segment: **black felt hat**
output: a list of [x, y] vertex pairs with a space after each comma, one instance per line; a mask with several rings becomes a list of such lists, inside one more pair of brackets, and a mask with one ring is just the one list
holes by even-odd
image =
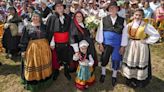
[[118, 7], [118, 11], [120, 11], [120, 7], [118, 6], [117, 2], [113, 2], [109, 3], [109, 4], [107, 8], [107, 12], [108, 10], [111, 6], [115, 6]]
[[52, 8], [53, 8], [54, 11], [56, 5], [58, 4], [62, 4], [64, 6], [63, 2], [60, 0], [55, 0], [55, 3]]

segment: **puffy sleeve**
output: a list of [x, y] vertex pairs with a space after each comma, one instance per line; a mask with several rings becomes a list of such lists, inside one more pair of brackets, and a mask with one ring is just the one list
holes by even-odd
[[159, 33], [152, 25], [148, 24], [147, 25], [145, 29], [145, 33], [149, 35], [149, 37], [144, 41], [148, 44], [152, 44], [156, 43], [159, 39], [160, 37]]
[[103, 43], [103, 18], [101, 18], [100, 24], [97, 30], [96, 39], [97, 42], [99, 43]]
[[46, 29], [47, 34], [46, 38], [48, 39], [49, 43], [50, 43], [53, 36], [53, 30], [55, 26], [55, 19], [56, 17], [52, 15], [53, 16], [51, 16], [47, 19], [46, 26], [47, 26]]
[[128, 42], [128, 25], [126, 25], [123, 30], [122, 37], [121, 46], [127, 46]]
[[27, 51], [26, 50], [29, 40], [29, 37], [27, 28], [25, 26], [22, 30], [23, 33], [21, 38], [20, 41], [19, 48], [20, 46], [21, 52]]
[[94, 62], [94, 60], [92, 56], [93, 55], [89, 55], [89, 64], [88, 62], [89, 66], [93, 66]]

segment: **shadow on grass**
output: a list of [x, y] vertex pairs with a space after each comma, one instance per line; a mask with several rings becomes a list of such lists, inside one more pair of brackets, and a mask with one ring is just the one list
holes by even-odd
[[[143, 88], [139, 88], [133, 89], [126, 86], [124, 77], [119, 73], [118, 74], [118, 80], [117, 84], [115, 88], [112, 87], [111, 80], [111, 76], [112, 72], [111, 71], [107, 69], [106, 73], [107, 72], [106, 76], [105, 81], [104, 83], [100, 83], [99, 80], [101, 73], [101, 67], [96, 67], [95, 76], [96, 76], [96, 80], [95, 84], [87, 89], [88, 90], [82, 91], [85, 92], [164, 92], [164, 81], [161, 79], [160, 79], [155, 76], [152, 77], [152, 79], [150, 83], [147, 87]], [[71, 74], [73, 80], [69, 81], [65, 78], [63, 68], [60, 72], [60, 74], [57, 80], [53, 82], [53, 84], [48, 88], [42, 91], [43, 92], [82, 92], [77, 89], [75, 88], [74, 84], [74, 80], [76, 76], [76, 74], [74, 73]], [[12, 65], [2, 64], [4, 65], [0, 66], [0, 75], [6, 75], [6, 76], [10, 74], [15, 74], [19, 76], [20, 76], [20, 65]]]
[[126, 86], [124, 77], [119, 73], [118, 76], [118, 80], [117, 84], [115, 88], [113, 86], [112, 88], [111, 80], [111, 76], [112, 72], [109, 70], [107, 70], [106, 78], [104, 83], [100, 83], [99, 80], [101, 73], [101, 69], [100, 67], [96, 67], [95, 76], [96, 74], [96, 80], [95, 84], [90, 87], [87, 89], [83, 91], [81, 91], [75, 88], [74, 84], [74, 80], [76, 76], [76, 74], [74, 73], [71, 74], [72, 78], [71, 82], [70, 80], [69, 82], [65, 77], [63, 73], [63, 70], [60, 71], [60, 74], [57, 80], [53, 82], [53, 83], [49, 88], [42, 92], [57, 92], [55, 91], [62, 92], [164, 92], [164, 81], [154, 76], [153, 77], [150, 83], [147, 87], [143, 88], [138, 88], [134, 89], [130, 88], [127, 86]]
[[4, 64], [0, 66], [0, 75], [6, 75], [4, 76], [11, 74], [21, 75], [20, 74], [20, 69], [21, 71], [20, 65], [12, 65]]

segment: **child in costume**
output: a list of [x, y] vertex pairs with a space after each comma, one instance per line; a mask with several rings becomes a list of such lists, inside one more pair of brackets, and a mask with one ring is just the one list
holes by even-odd
[[82, 40], [79, 44], [80, 52], [78, 54], [74, 54], [73, 56], [73, 60], [78, 61], [79, 63], [79, 65], [77, 69], [77, 75], [75, 81], [75, 85], [78, 89], [83, 90], [87, 88], [93, 84], [95, 80], [95, 76], [93, 74], [93, 68], [94, 60], [91, 54], [89, 53], [88, 52], [88, 48], [89, 44], [86, 40]]

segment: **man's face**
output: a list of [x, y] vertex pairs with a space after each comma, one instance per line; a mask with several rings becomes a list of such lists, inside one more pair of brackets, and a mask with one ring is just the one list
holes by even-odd
[[64, 6], [61, 4], [57, 4], [55, 7], [56, 12], [61, 13], [65, 12], [64, 11]]
[[110, 13], [111, 14], [117, 14], [118, 10], [118, 7], [116, 6], [110, 6], [108, 9], [108, 10]]

